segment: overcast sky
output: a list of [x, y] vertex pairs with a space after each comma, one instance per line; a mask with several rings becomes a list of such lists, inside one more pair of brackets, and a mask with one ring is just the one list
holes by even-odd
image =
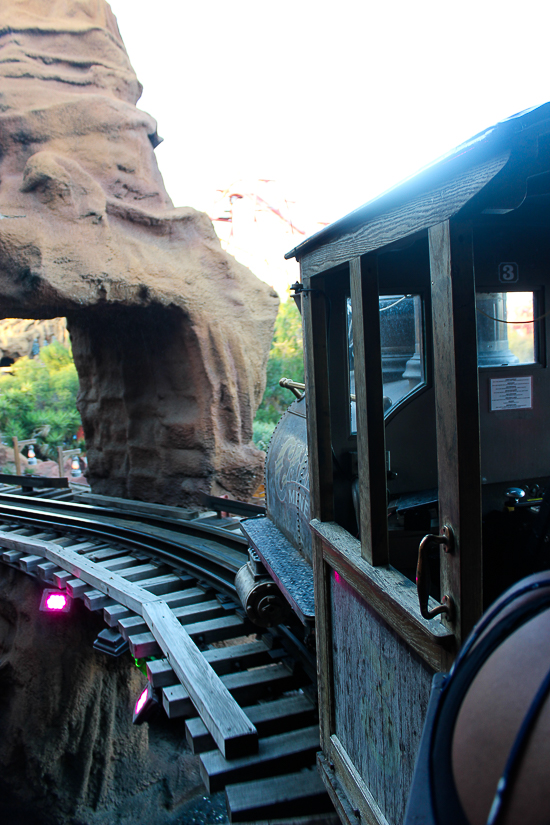
[[286, 0], [110, 0], [132, 63], [145, 89], [139, 105], [157, 119], [164, 143], [155, 150], [170, 195], [176, 206], [189, 205], [209, 210], [216, 190], [230, 185], [234, 179], [275, 178], [291, 200], [296, 200], [317, 220], [333, 220], [352, 210], [484, 128], [516, 112], [550, 100], [549, 45], [550, 4], [544, 0], [515, 2], [488, 0], [421, 0], [335, 1]]

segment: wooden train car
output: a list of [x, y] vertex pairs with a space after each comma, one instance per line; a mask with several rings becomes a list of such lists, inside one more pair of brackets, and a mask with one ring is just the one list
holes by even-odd
[[287, 257], [298, 258], [301, 268], [300, 296], [304, 328], [310, 500], [321, 727], [320, 770], [342, 820], [350, 825], [398, 825], [402, 822], [434, 672], [447, 670], [481, 612], [503, 589], [526, 574], [550, 567], [546, 490], [550, 475], [548, 328], [550, 276], [550, 103], [508, 119], [480, 134], [426, 170], [297, 246]]

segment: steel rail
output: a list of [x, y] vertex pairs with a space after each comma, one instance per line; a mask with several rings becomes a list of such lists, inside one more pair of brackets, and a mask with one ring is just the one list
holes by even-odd
[[[234, 542], [233, 547], [229, 547], [231, 536], [222, 544], [205, 531], [199, 530], [193, 524], [188, 532], [185, 525], [178, 523], [177, 530], [163, 520], [162, 527], [158, 526], [159, 519], [148, 518], [138, 527], [136, 514], [131, 514], [133, 518], [120, 517], [120, 513], [107, 514], [99, 512], [102, 508], [91, 508], [97, 512], [84, 516], [77, 513], [89, 512], [88, 505], [78, 505], [72, 509], [58, 506], [66, 502], [46, 502], [42, 498], [39, 503], [24, 501], [9, 504], [0, 501], [0, 519], [14, 520], [25, 526], [78, 534], [129, 544], [136, 550], [140, 550], [168, 563], [176, 569], [183, 567], [198, 578], [207, 580], [213, 585], [220, 588], [230, 595], [235, 596], [234, 576], [247, 559], [246, 548], [240, 540]], [[206, 536], [195, 536], [192, 532], [206, 533]], [[146, 527], [154, 527], [156, 534], [149, 531]]]
[[115, 518], [120, 521], [138, 521], [143, 524], [162, 525], [169, 524], [175, 533], [182, 532], [187, 535], [206, 536], [214, 536], [217, 542], [233, 547], [237, 544], [247, 545], [247, 540], [239, 532], [229, 535], [229, 531], [212, 524], [198, 523], [196, 519], [185, 518], [183, 509], [181, 516], [177, 517], [172, 514], [177, 508], [173, 507], [167, 508], [168, 514], [157, 515], [140, 509], [137, 502], [135, 509], [120, 509], [113, 505], [95, 505], [80, 501], [71, 501], [55, 499], [47, 499], [37, 496], [31, 496], [19, 493], [11, 493], [0, 492], [0, 509], [3, 503], [26, 508], [35, 508], [46, 507], [50, 510], [85, 515], [90, 517]]

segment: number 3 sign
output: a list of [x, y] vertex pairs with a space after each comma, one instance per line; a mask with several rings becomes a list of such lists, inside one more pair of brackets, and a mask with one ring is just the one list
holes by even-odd
[[509, 262], [499, 263], [498, 272], [499, 281], [503, 283], [513, 283], [519, 281], [519, 269], [517, 263]]

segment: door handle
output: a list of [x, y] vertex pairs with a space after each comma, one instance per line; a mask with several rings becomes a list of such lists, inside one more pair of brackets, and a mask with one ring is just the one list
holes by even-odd
[[432, 609], [428, 609], [430, 582], [428, 554], [433, 547], [443, 544], [446, 552], [451, 553], [454, 547], [454, 536], [452, 530], [449, 526], [445, 526], [439, 535], [428, 534], [422, 539], [419, 545], [416, 575], [416, 582], [420, 611], [423, 618], [430, 620], [441, 614], [446, 615], [447, 619], [452, 622], [454, 617], [454, 606], [450, 596], [444, 595], [440, 605]]

